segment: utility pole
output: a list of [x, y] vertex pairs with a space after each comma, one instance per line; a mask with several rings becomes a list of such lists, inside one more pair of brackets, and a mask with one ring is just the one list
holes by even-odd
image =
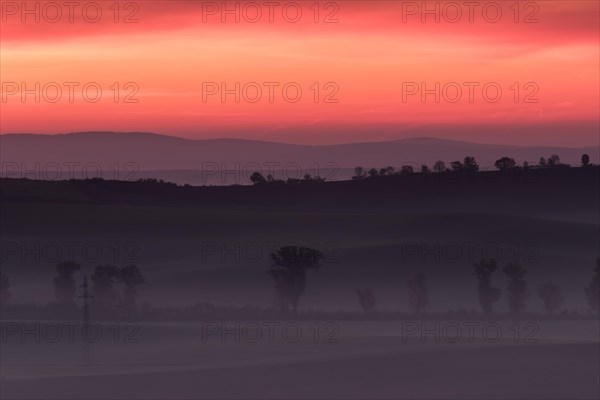
[[83, 365], [92, 365], [92, 344], [89, 338], [90, 316], [88, 299], [93, 297], [89, 295], [88, 290], [87, 275], [84, 275], [83, 283], [81, 286], [83, 289], [83, 295], [78, 297], [83, 299], [83, 314], [82, 337], [83, 341], [82, 358]]

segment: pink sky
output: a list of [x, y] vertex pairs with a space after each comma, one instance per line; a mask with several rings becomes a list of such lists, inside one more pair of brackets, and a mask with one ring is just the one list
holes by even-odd
[[[427, 9], [440, 12], [423, 16], [423, 2], [365, 1], [281, 2], [274, 9], [259, 0], [257, 8], [238, 1], [241, 21], [236, 23], [234, 14], [223, 15], [222, 2], [160, 1], [121, 2], [117, 16], [111, 2], [81, 2], [78, 8], [61, 7], [61, 19], [54, 6], [40, 3], [38, 23], [35, 14], [23, 14], [22, 2], [2, 2], [0, 74], [2, 78], [0, 133], [59, 133], [78, 131], [148, 131], [193, 138], [234, 137], [298, 143], [329, 143], [382, 140], [421, 135], [482, 142], [581, 146], [598, 144], [599, 92], [599, 6], [597, 1], [520, 1], [518, 15], [513, 1], [483, 2], [471, 9], [462, 2], [426, 2]], [[86, 83], [91, 98], [99, 87], [103, 94], [95, 104], [84, 98], [82, 88]], [[231, 93], [222, 100], [220, 85], [233, 90], [239, 82], [239, 103]], [[439, 103], [433, 94], [422, 97], [421, 88], [434, 89], [439, 84]], [[99, 4], [102, 15], [92, 24], [97, 12], [92, 5]], [[22, 88], [36, 92], [23, 97]], [[236, 2], [228, 2], [227, 9], [235, 9]], [[293, 101], [299, 87], [303, 96]], [[495, 101], [498, 88], [503, 96]], [[314, 2], [320, 7], [316, 16]]]

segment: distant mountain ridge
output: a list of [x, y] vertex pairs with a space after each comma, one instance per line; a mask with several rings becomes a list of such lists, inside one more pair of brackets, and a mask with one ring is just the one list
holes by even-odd
[[599, 162], [600, 147], [569, 148], [565, 147], [530, 147], [481, 144], [434, 138], [412, 138], [383, 142], [368, 142], [328, 145], [302, 145], [229, 138], [219, 139], [195, 140], [144, 132], [81, 132], [55, 135], [35, 134], [0, 134], [0, 158], [3, 176], [19, 171], [55, 167], [79, 169], [85, 168], [122, 169], [127, 165], [135, 165], [138, 171], [160, 171], [237, 170], [246, 173], [259, 169], [266, 172], [270, 169], [306, 172], [315, 175], [315, 171], [328, 168], [351, 169], [357, 166], [381, 168], [387, 166], [399, 167], [406, 164], [413, 165], [416, 170], [422, 163], [432, 166], [435, 161], [442, 160], [448, 165], [451, 161], [461, 160], [466, 156], [474, 156], [483, 168], [492, 169], [494, 161], [503, 156], [513, 157], [519, 164], [525, 161], [536, 164], [540, 157], [548, 157], [552, 154], [558, 154], [564, 163], [579, 165], [582, 153], [588, 153], [593, 164]]

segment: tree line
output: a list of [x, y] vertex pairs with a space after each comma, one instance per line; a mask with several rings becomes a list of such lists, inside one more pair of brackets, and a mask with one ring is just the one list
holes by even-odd
[[[131, 314], [136, 308], [137, 286], [146, 283], [143, 273], [137, 265], [128, 265], [119, 268], [113, 265], [98, 265], [91, 276], [92, 286], [91, 297], [94, 305], [100, 309], [119, 308], [127, 315]], [[75, 307], [78, 298], [75, 277], [75, 273], [81, 270], [81, 264], [71, 261], [59, 262], [55, 267], [56, 275], [53, 279], [54, 293], [57, 304], [66, 307]], [[10, 284], [8, 276], [0, 270], [0, 303], [4, 304], [9, 301], [11, 294], [9, 290]], [[117, 284], [123, 285], [122, 293], [116, 289]]]
[[288, 178], [287, 180], [277, 179], [270, 174], [265, 177], [259, 172], [255, 172], [250, 176], [250, 180], [254, 185], [275, 184], [288, 184], [311, 183], [323, 183], [326, 179], [319, 176], [318, 175], [313, 177], [311, 174], [305, 174], [302, 179], [294, 178]]
[[[278, 249], [271, 257], [271, 265], [267, 273], [272, 277], [277, 295], [277, 302], [283, 314], [287, 314], [291, 308], [296, 315], [299, 301], [306, 288], [306, 271], [319, 269], [323, 255], [320, 251], [306, 247], [288, 246]], [[493, 314], [493, 306], [501, 297], [502, 290], [492, 284], [492, 274], [499, 268], [496, 259], [483, 259], [474, 264], [473, 274], [478, 282], [478, 296], [480, 307], [485, 314]], [[527, 299], [531, 294], [526, 279], [527, 270], [517, 263], [508, 263], [502, 270], [507, 279], [506, 290], [506, 297], [509, 311], [514, 314], [524, 311], [527, 305]], [[429, 304], [428, 276], [422, 272], [418, 272], [407, 281], [408, 299], [411, 310], [416, 314], [423, 313]], [[542, 300], [547, 313], [552, 314], [561, 306], [564, 300], [560, 287], [552, 282], [548, 282], [539, 287], [538, 294]], [[600, 306], [600, 259], [598, 257], [591, 282], [584, 289], [585, 300], [592, 311], [598, 313]], [[376, 297], [371, 289], [355, 289], [358, 301], [365, 314], [372, 315], [376, 305]]]
[[[422, 164], [417, 172], [412, 165], [404, 165], [397, 170], [395, 167], [389, 166], [379, 169], [375, 168], [367, 169], [361, 166], [355, 167], [354, 172], [353, 180], [360, 180], [369, 178], [411, 174], [416, 173], [426, 174], [430, 173], [457, 172], [467, 172], [474, 173], [479, 172], [480, 167], [474, 156], [467, 156], [461, 161], [451, 161], [448, 166], [444, 161], [439, 160], [435, 162], [431, 168], [426, 164]], [[494, 165], [497, 170], [504, 171], [515, 169], [540, 169], [564, 167], [570, 167], [570, 165], [562, 163], [558, 155], [554, 154], [547, 158], [541, 157], [538, 164], [531, 164], [526, 160], [520, 165], [512, 158], [504, 156], [495, 161]], [[581, 158], [581, 166], [585, 168], [593, 165], [588, 154], [583, 154]]]
[[[319, 250], [306, 247], [283, 246], [270, 255], [270, 264], [266, 272], [271, 278], [275, 292], [275, 303], [283, 317], [292, 313], [297, 316], [299, 302], [307, 287], [307, 271], [319, 269], [324, 256]], [[132, 315], [136, 311], [137, 286], [146, 283], [143, 273], [137, 265], [127, 265], [120, 268], [113, 265], [98, 265], [91, 276], [92, 286], [91, 294], [95, 309], [102, 311], [111, 311], [120, 310], [127, 315]], [[493, 314], [495, 305], [502, 297], [502, 290], [494, 285], [492, 279], [499, 267], [496, 259], [483, 259], [473, 265], [472, 275], [476, 278], [479, 305], [484, 314]], [[527, 308], [527, 299], [532, 295], [526, 279], [527, 270], [517, 263], [509, 263], [501, 269], [506, 278], [506, 293], [505, 297], [509, 311], [514, 314], [522, 313]], [[53, 280], [56, 301], [62, 306], [76, 307], [77, 291], [74, 274], [81, 269], [81, 265], [70, 260], [56, 265], [57, 274]], [[418, 314], [425, 312], [429, 304], [428, 276], [422, 272], [418, 272], [409, 278], [406, 283], [409, 305], [412, 312]], [[549, 315], [555, 313], [565, 300], [560, 287], [551, 281], [540, 286], [537, 293]], [[584, 297], [591, 311], [600, 313], [600, 258], [597, 258], [592, 279], [584, 289]], [[365, 314], [372, 315], [376, 309], [377, 299], [371, 288], [354, 289], [359, 304]], [[0, 304], [6, 304], [10, 298], [10, 282], [8, 276], [0, 270]], [[117, 284], [121, 284], [123, 288], [122, 292], [117, 291]]]
[[[351, 180], [360, 180], [377, 177], [400, 176], [417, 173], [425, 174], [434, 173], [452, 172], [459, 173], [474, 173], [479, 172], [480, 167], [474, 156], [466, 156], [462, 161], [458, 160], [450, 162], [448, 165], [444, 161], [438, 160], [431, 167], [426, 164], [422, 164], [416, 171], [413, 165], [404, 165], [397, 169], [391, 165], [380, 169], [374, 168], [367, 169], [361, 166], [356, 166]], [[525, 160], [520, 166], [513, 158], [505, 156], [495, 161], [494, 165], [497, 170], [502, 171], [506, 171], [516, 169], [539, 169], [556, 168], [560, 167], [565, 168], [571, 165], [562, 163], [558, 155], [552, 154], [549, 158], [540, 157], [538, 164], [531, 164]], [[305, 174], [301, 179], [293, 178], [289, 178], [286, 180], [273, 178], [270, 174], [265, 177], [263, 174], [257, 171], [250, 175], [250, 180], [254, 185], [281, 184], [322, 183], [327, 179], [317, 176], [313, 176], [310, 174]], [[581, 166], [585, 168], [593, 166], [587, 153], [581, 156]]]
[[[496, 259], [483, 259], [474, 264], [474, 269], [472, 273], [478, 281], [478, 300], [483, 314], [494, 314], [494, 303], [501, 299], [502, 290], [492, 284], [492, 275], [499, 268]], [[506, 286], [506, 298], [509, 311], [513, 314], [523, 313], [527, 306], [527, 300], [531, 293], [526, 280], [526, 269], [516, 263], [508, 263], [502, 270], [507, 279]], [[429, 304], [429, 292], [426, 273], [418, 272], [407, 281], [409, 304], [412, 312], [416, 314], [422, 313]], [[553, 282], [546, 282], [538, 288], [538, 295], [542, 301], [546, 312], [550, 315], [554, 314], [563, 303], [564, 299], [560, 287]], [[600, 259], [598, 257], [591, 282], [584, 289], [584, 297], [590, 309], [598, 314], [600, 306]], [[376, 303], [376, 297], [370, 289], [355, 289], [359, 303], [365, 314], [369, 315], [373, 313]]]

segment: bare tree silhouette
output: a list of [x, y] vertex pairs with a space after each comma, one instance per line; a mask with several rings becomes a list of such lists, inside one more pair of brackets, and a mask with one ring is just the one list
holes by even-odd
[[119, 270], [116, 266], [110, 265], [98, 265], [95, 269], [91, 277], [93, 284], [93, 294], [94, 300], [99, 305], [105, 307], [109, 307], [115, 304], [117, 297], [117, 293], [114, 288], [114, 285], [117, 281], [119, 274]]
[[9, 292], [10, 285], [10, 281], [8, 275], [7, 275], [2, 271], [0, 271], [0, 304], [7, 304], [10, 299], [10, 290]]
[[288, 246], [277, 249], [271, 256], [271, 264], [267, 273], [272, 277], [278, 297], [279, 304], [283, 313], [287, 312], [289, 306], [291, 306], [295, 316], [297, 314], [297, 309], [300, 297], [304, 293], [306, 286], [306, 272], [310, 269], [318, 269], [323, 258], [323, 254], [318, 250], [306, 247]]
[[515, 314], [523, 311], [526, 307], [526, 300], [530, 293], [525, 279], [526, 271], [521, 265], [514, 263], [510, 263], [503, 268], [503, 271], [509, 280], [507, 288], [507, 299], [510, 311]]
[[140, 269], [135, 265], [128, 265], [118, 270], [118, 281], [123, 283], [125, 286], [125, 290], [123, 300], [125, 311], [130, 314], [135, 306], [135, 302], [137, 297], [137, 291], [136, 286], [147, 283]]
[[496, 271], [498, 267], [495, 259], [488, 260], [484, 259], [474, 264], [474, 270], [473, 274], [479, 281], [478, 285], [479, 301], [481, 307], [484, 313], [493, 314], [493, 304], [500, 299], [501, 293], [500, 289], [492, 286], [491, 279], [492, 274]]
[[552, 282], [547, 282], [540, 287], [538, 291], [538, 295], [542, 300], [544, 304], [545, 309], [549, 315], [553, 314], [562, 304], [564, 300], [559, 286]]
[[409, 303], [414, 313], [417, 314], [421, 313], [429, 304], [428, 290], [427, 279], [427, 275], [422, 272], [418, 272], [411, 278], [407, 281], [409, 299]]
[[52, 280], [55, 287], [55, 297], [60, 304], [66, 305], [75, 304], [76, 288], [75, 281], [73, 277], [73, 274], [81, 269], [81, 265], [72, 261], [65, 261], [56, 265], [56, 268], [58, 275]]
[[594, 274], [590, 283], [585, 289], [585, 295], [586, 301], [593, 312], [600, 313], [600, 257], [596, 261], [596, 266], [594, 270]]
[[371, 289], [355, 289], [359, 303], [361, 307], [366, 315], [371, 315], [376, 305], [376, 299]]

